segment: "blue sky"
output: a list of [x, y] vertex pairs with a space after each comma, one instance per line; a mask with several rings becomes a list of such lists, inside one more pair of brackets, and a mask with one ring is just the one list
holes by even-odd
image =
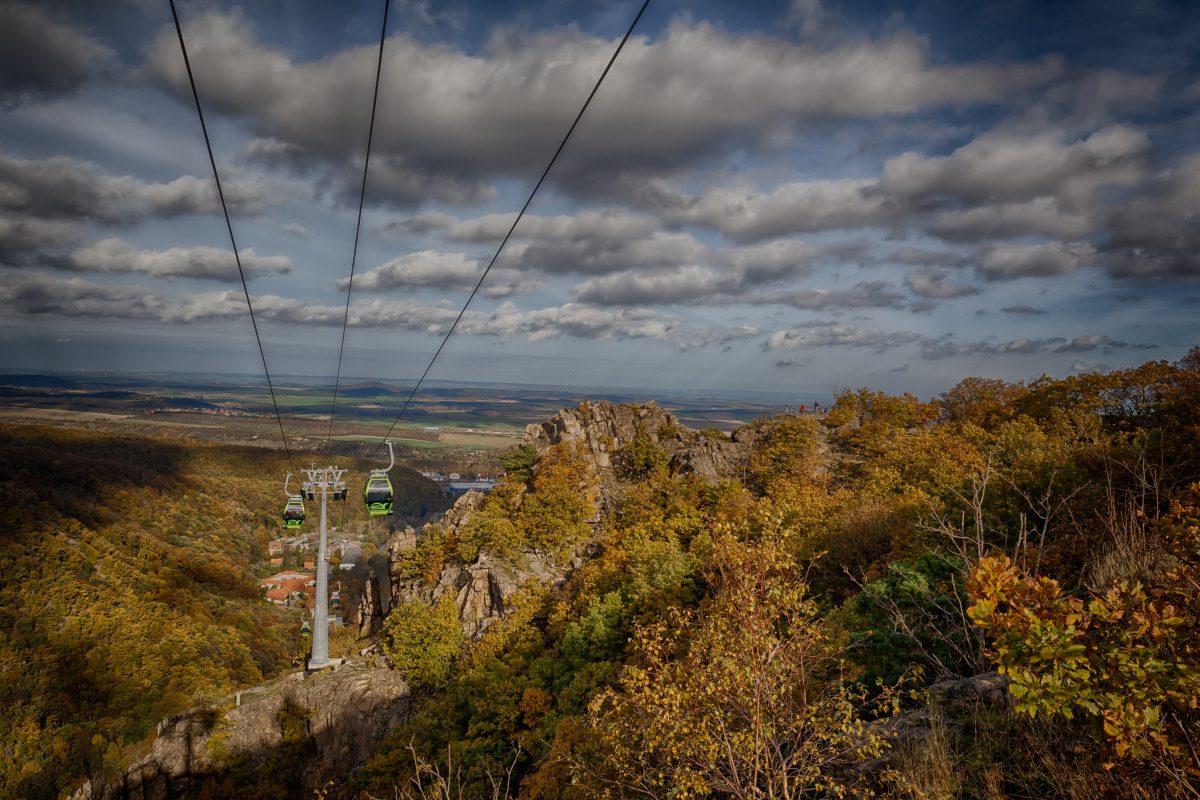
[[[820, 392], [860, 384], [932, 395], [970, 374], [1022, 379], [1176, 358], [1195, 343], [1200, 300], [1200, 62], [1200, 11], [1188, 3], [655, 2], [436, 367], [432, 378], [568, 384]], [[0, 368], [255, 372], [258, 357], [165, 1], [110, 0], [102, 3], [0, 4]], [[355, 376], [401, 378], [419, 375], [637, 8], [633, 2], [396, 2], [390, 18], [344, 372]], [[340, 333], [382, 3], [214, 2], [178, 4], [272, 371], [332, 376]]]

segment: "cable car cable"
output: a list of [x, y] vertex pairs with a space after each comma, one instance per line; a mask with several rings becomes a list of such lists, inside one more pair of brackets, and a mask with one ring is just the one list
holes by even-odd
[[220, 179], [196, 84], [188, 55], [175, 1], [169, 0], [171, 10], [188, 78], [200, 123], [218, 194], [245, 297], [277, 421], [289, 466], [296, 472], [281, 417], [275, 393], [247, 284]]
[[347, 286], [345, 311], [338, 356], [337, 365], [326, 444], [331, 440], [337, 401], [350, 306], [352, 286], [355, 273], [368, 173], [379, 92], [380, 80], [388, 16], [391, 0], [385, 0], [378, 52], [373, 96], [365, 157], [364, 162], [350, 268], [349, 281]]
[[647, 8], [651, 0], [644, 0], [641, 6], [570, 126], [504, 237], [430, 361], [375, 451], [380, 451], [404, 414], [469, 307], [533, 200], [567, 143]]

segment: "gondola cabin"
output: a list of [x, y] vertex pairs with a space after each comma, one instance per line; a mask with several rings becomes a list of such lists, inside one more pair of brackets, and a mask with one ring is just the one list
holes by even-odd
[[303, 501], [300, 496], [291, 496], [288, 500], [282, 515], [283, 519], [283, 524], [285, 528], [300, 528], [305, 518], [305, 513]]
[[301, 628], [301, 635], [303, 638], [307, 638], [311, 636], [311, 628], [310, 624], [308, 620], [303, 620]]
[[377, 472], [370, 475], [364, 488], [364, 498], [368, 514], [372, 516], [391, 515], [393, 511], [394, 494], [392, 485], [386, 473]]

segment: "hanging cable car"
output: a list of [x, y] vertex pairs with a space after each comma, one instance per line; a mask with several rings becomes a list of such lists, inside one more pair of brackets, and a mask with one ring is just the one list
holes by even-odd
[[301, 632], [301, 636], [304, 638], [309, 638], [311, 635], [311, 627], [309, 621], [306, 619], [302, 621]]
[[392, 444], [390, 440], [386, 442], [389, 452], [390, 462], [388, 468], [381, 470], [373, 470], [370, 474], [364, 487], [364, 498], [368, 514], [372, 516], [390, 515], [393, 513], [394, 491], [388, 475], [394, 464], [394, 454]]
[[284, 528], [300, 528], [305, 518], [305, 511], [302, 496], [291, 494], [288, 487], [292, 474], [288, 473], [285, 479], [285, 494], [288, 498], [282, 515], [283, 521]]

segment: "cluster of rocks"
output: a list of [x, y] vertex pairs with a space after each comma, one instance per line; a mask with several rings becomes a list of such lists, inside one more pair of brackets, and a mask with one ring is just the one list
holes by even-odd
[[[360, 619], [360, 634], [364, 636], [377, 633], [390, 609], [415, 599], [434, 605], [447, 595], [454, 596], [465, 637], [476, 639], [506, 614], [510, 598], [532, 581], [556, 586], [565, 580], [574, 564], [560, 564], [543, 553], [532, 551], [523, 552], [514, 557], [502, 558], [483, 551], [474, 562], [448, 561], [433, 582], [404, 575], [403, 556], [417, 547], [420, 536], [427, 535], [427, 526], [419, 536], [411, 527], [396, 534], [388, 544], [390, 590], [385, 602], [379, 575], [371, 573], [363, 592]], [[461, 496], [437, 524], [446, 536], [452, 536], [469, 521], [482, 505], [485, 496], [474, 490]]]
[[[674, 416], [654, 403], [615, 405], [609, 401], [586, 402], [573, 409], [564, 409], [542, 423], [528, 426], [522, 441], [540, 453], [555, 445], [574, 442], [591, 461], [593, 469], [602, 478], [601, 505], [610, 499], [611, 482], [620, 469], [621, 453], [640, 435], [646, 436], [667, 455], [669, 471], [674, 475], [695, 475], [705, 480], [718, 480], [738, 473], [744, 466], [761, 431], [755, 426], [743, 426], [729, 438], [719, 433], [706, 434], [684, 427]], [[415, 549], [430, 529], [428, 525], [418, 534], [411, 527], [394, 535], [388, 546], [390, 592], [382, 590], [383, 576], [371, 573], [360, 603], [360, 635], [377, 634], [389, 610], [416, 598], [434, 604], [447, 595], [454, 596], [465, 636], [475, 639], [506, 614], [512, 596], [534, 580], [553, 586], [564, 582], [572, 570], [590, 556], [588, 545], [567, 563], [558, 563], [543, 553], [528, 551], [504, 559], [483, 551], [474, 563], [452, 561], [446, 564], [433, 582], [405, 576], [402, 565], [405, 554]], [[463, 528], [483, 504], [484, 495], [473, 490], [461, 496], [436, 524], [448, 538]]]
[[620, 467], [620, 453], [642, 433], [667, 454], [671, 475], [694, 474], [703, 479], [713, 481], [737, 474], [745, 465], [759, 434], [757, 426], [749, 425], [738, 428], [728, 439], [718, 431], [702, 432], [684, 427], [675, 416], [653, 403], [616, 405], [607, 401], [588, 401], [573, 409], [564, 409], [542, 423], [528, 425], [523, 441], [540, 452], [552, 446], [564, 443], [579, 443], [588, 454], [601, 474], [610, 474]]

